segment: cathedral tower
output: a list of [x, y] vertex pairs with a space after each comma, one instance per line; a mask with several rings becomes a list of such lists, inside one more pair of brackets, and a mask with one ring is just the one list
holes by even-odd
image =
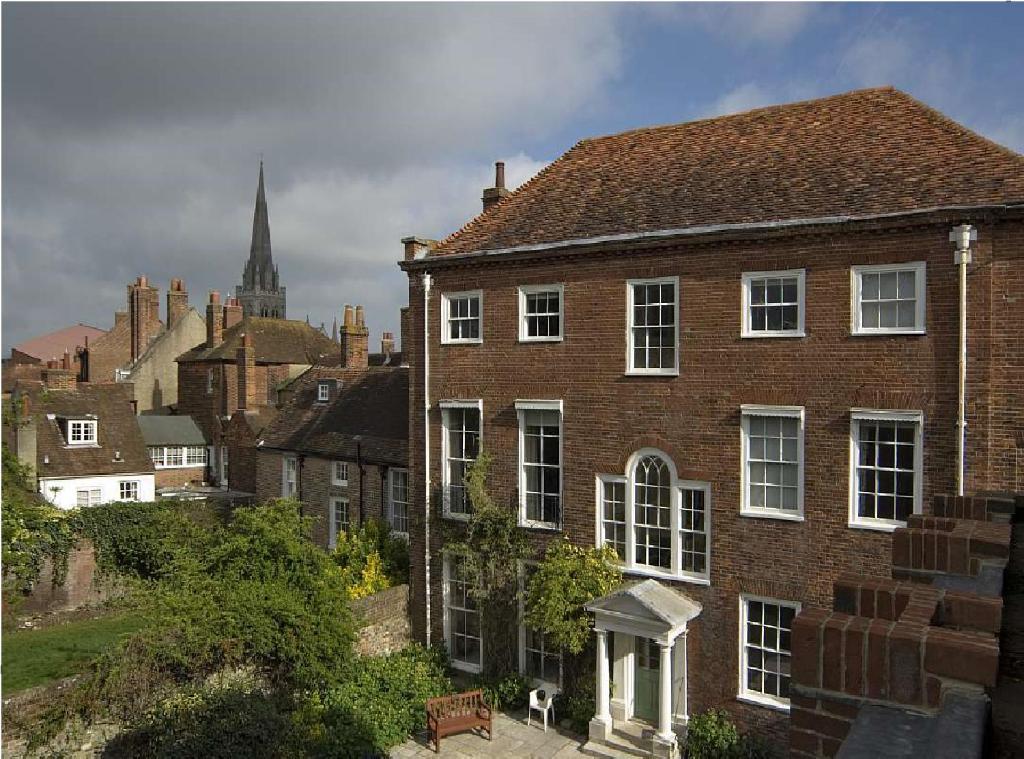
[[249, 257], [244, 269], [242, 284], [236, 287], [236, 296], [245, 316], [256, 316], [286, 318], [286, 295], [285, 288], [280, 286], [278, 272], [272, 260], [269, 221], [264, 186], [263, 165], [261, 160], [253, 224], [252, 238]]

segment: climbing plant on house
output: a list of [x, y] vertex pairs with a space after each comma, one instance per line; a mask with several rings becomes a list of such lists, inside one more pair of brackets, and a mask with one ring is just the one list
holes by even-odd
[[487, 488], [487, 475], [493, 458], [488, 453], [481, 451], [475, 462], [468, 468], [465, 478], [466, 493], [473, 510], [462, 535], [452, 535], [446, 542], [446, 551], [461, 555], [465, 570], [475, 580], [471, 594], [480, 610], [481, 629], [487, 654], [484, 658], [485, 668], [490, 675], [512, 672], [517, 667], [516, 652], [519, 566], [531, 554], [527, 534], [517, 525], [517, 515], [514, 510], [496, 505]]

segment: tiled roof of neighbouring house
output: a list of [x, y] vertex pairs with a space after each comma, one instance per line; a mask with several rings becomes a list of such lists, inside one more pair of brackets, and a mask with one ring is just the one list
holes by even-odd
[[191, 416], [152, 415], [140, 415], [137, 420], [145, 442], [147, 446], [183, 445], [202, 446], [207, 444], [204, 435]]
[[821, 99], [757, 109], [745, 113], [582, 140], [520, 188], [443, 241], [429, 255], [438, 256], [606, 236], [720, 225], [885, 214], [956, 205], [982, 205], [1024, 202], [1024, 157], [984, 138], [902, 92], [890, 87], [856, 91]]
[[[407, 368], [389, 367], [373, 367], [363, 370], [315, 367], [299, 379], [292, 398], [279, 412], [277, 419], [264, 430], [263, 447], [301, 452], [346, 460], [355, 460], [358, 452], [364, 460], [400, 466], [408, 465], [408, 411], [409, 373]], [[337, 383], [330, 402], [317, 403], [317, 385], [320, 380], [333, 380]]]
[[340, 354], [340, 347], [321, 332], [302, 321], [257, 317], [245, 317], [242, 321], [223, 332], [223, 343], [213, 348], [208, 348], [204, 343], [179, 356], [177, 361], [235, 361], [237, 348], [241, 345], [242, 335], [247, 333], [252, 337], [256, 363], [283, 364], [318, 364]]
[[[39, 477], [78, 477], [146, 472], [153, 472], [153, 466], [132, 405], [132, 386], [128, 384], [81, 384], [74, 390], [44, 389], [40, 383], [27, 383], [15, 389], [15, 397], [24, 392], [28, 395], [29, 413], [35, 418], [37, 426], [37, 457], [36, 472]], [[69, 446], [67, 442], [66, 420], [92, 418], [97, 420], [97, 445]]]
[[61, 357], [66, 350], [73, 355], [76, 347], [83, 346], [87, 340], [93, 341], [105, 334], [105, 330], [80, 323], [56, 331], [27, 340], [17, 345], [13, 349], [25, 354], [36, 358], [43, 362]]

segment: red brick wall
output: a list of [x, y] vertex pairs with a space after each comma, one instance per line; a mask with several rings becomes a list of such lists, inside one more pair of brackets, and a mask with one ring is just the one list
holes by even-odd
[[155, 486], [157, 490], [167, 487], [180, 487], [190, 483], [202, 483], [207, 479], [206, 474], [206, 468], [202, 466], [188, 467], [164, 469], [156, 469], [155, 474]]
[[[385, 518], [386, 514], [382, 477], [386, 475], [387, 467], [364, 463], [362, 479], [355, 462], [349, 462], [349, 477], [347, 487], [336, 486], [332, 484], [331, 469], [332, 460], [306, 455], [301, 458], [299, 469], [300, 497], [304, 505], [304, 513], [315, 518], [313, 537], [316, 543], [326, 548], [328, 544], [328, 528], [329, 498], [337, 496], [348, 496], [350, 520], [354, 523], [358, 521], [361, 507], [364, 520]], [[261, 450], [258, 454], [257, 469], [257, 501], [261, 502], [280, 497], [282, 480], [282, 452]]]
[[[770, 732], [785, 740], [786, 722], [783, 714], [737, 702], [739, 593], [750, 593], [830, 607], [833, 579], [848, 569], [886, 577], [892, 536], [848, 527], [850, 408], [921, 409], [924, 413], [924, 501], [953, 488], [957, 378], [957, 276], [946, 222], [927, 226], [713, 243], [566, 257], [550, 254], [544, 261], [462, 265], [434, 271], [430, 306], [431, 398], [483, 398], [483, 444], [495, 457], [490, 489], [499, 503], [514, 503], [518, 452], [516, 398], [564, 400], [563, 530], [574, 542], [595, 544], [595, 474], [622, 473], [626, 457], [643, 445], [655, 445], [670, 455], [682, 478], [712, 483], [711, 586], [678, 585], [703, 606], [689, 649], [690, 713], [718, 705], [729, 709], [743, 727], [772, 725]], [[740, 518], [740, 404], [805, 406], [805, 522]], [[968, 417], [971, 433], [967, 488], [1009, 487], [1005, 472], [988, 472], [986, 452], [1002, 435], [988, 419], [1010, 428], [1020, 413], [993, 402], [988, 390], [993, 350], [1014, 354], [1005, 360], [1020, 366], [1020, 344], [987, 337], [993, 328], [1012, 330], [1010, 314], [992, 324], [993, 239], [1005, 240], [1008, 233], [980, 223], [979, 244], [971, 270], [970, 301], [971, 354]], [[927, 261], [927, 334], [922, 336], [850, 336], [850, 265]], [[626, 279], [662, 276], [680, 277], [680, 377], [625, 377]], [[806, 268], [806, 339], [741, 339], [741, 275], [744, 271]], [[517, 343], [517, 284], [565, 284], [565, 340], [559, 344]], [[410, 477], [413, 504], [423, 502], [422, 290], [418, 273], [410, 276], [410, 341], [404, 346], [411, 366]], [[471, 289], [484, 290], [483, 345], [441, 346], [438, 335], [440, 294]], [[413, 509], [411, 607], [415, 634], [423, 636], [424, 584], [422, 506]], [[432, 617], [434, 642], [440, 642], [442, 617], [439, 502], [432, 494]], [[430, 419], [432, 482], [440, 484], [440, 415], [435, 406]], [[1020, 391], [1001, 379], [1000, 391], [1008, 396]], [[538, 549], [551, 537], [533, 532]]]

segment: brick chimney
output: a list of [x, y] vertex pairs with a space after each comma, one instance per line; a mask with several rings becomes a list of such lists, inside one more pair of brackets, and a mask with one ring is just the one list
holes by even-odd
[[[75, 374], [70, 368], [65, 368], [61, 361], [56, 359], [52, 359], [47, 362], [46, 368], [42, 370], [42, 378], [44, 386], [48, 389], [53, 390], [75, 390], [77, 385]], [[65, 353], [64, 364], [70, 366], [70, 360], [69, 355]]]
[[243, 309], [236, 297], [230, 297], [224, 308], [224, 329], [226, 330], [241, 322], [243, 317]]
[[183, 280], [179, 278], [172, 278], [166, 296], [167, 329], [169, 329], [177, 323], [188, 311], [188, 293], [185, 288]]
[[402, 364], [407, 366], [411, 349], [410, 320], [410, 308], [408, 306], [400, 308], [400, 348], [402, 352]]
[[129, 285], [127, 289], [128, 301], [128, 314], [130, 326], [130, 357], [133, 362], [139, 358], [145, 351], [150, 341], [156, 334], [159, 327], [159, 297], [157, 289], [149, 285], [147, 277], [143, 275], [138, 277], [135, 282]]
[[123, 323], [127, 323], [128, 319], [128, 311], [116, 311], [114, 315], [114, 326], [115, 328]]
[[495, 163], [495, 186], [493, 187], [484, 189], [482, 198], [483, 206], [483, 211], [487, 211], [495, 205], [502, 199], [508, 196], [511, 192], [505, 188], [504, 163], [500, 161]]
[[383, 332], [381, 342], [381, 351], [386, 357], [391, 355], [395, 350], [395, 344], [393, 332]]
[[404, 259], [406, 261], [424, 258], [437, 244], [436, 240], [421, 238], [413, 236], [401, 239], [404, 249]]
[[243, 332], [241, 344], [236, 350], [237, 376], [238, 383], [237, 402], [238, 411], [253, 410], [257, 409], [256, 390], [255, 354], [251, 336]]
[[223, 339], [223, 308], [220, 302], [220, 295], [218, 291], [210, 291], [209, 296], [209, 302], [206, 309], [206, 347], [211, 348], [219, 346]]
[[368, 365], [368, 331], [365, 325], [364, 310], [362, 306], [358, 306], [353, 310], [353, 306], [345, 305], [343, 322], [339, 337], [344, 365], [346, 368], [365, 369]]

